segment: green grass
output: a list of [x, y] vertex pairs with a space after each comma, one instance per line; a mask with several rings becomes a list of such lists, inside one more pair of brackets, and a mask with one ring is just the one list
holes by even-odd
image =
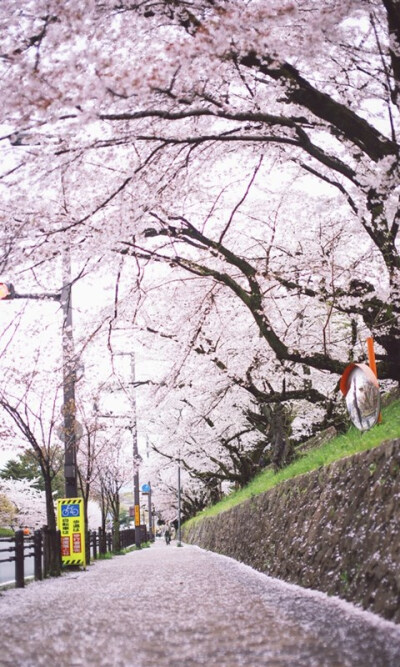
[[139, 548], [134, 545], [128, 547], [120, 550], [121, 551], [115, 552], [106, 552], [106, 554], [98, 554], [97, 557], [98, 560], [111, 559], [115, 556], [121, 556], [136, 550], [140, 550], [142, 548], [149, 548], [150, 546], [150, 542], [143, 542], [140, 548]]
[[400, 400], [397, 400], [382, 410], [382, 422], [366, 432], [361, 432], [352, 426], [347, 433], [336, 437], [323, 445], [304, 454], [288, 466], [276, 473], [271, 469], [266, 469], [253, 479], [251, 483], [244, 488], [230, 494], [218, 503], [204, 510], [199, 514], [185, 523], [185, 528], [207, 516], [213, 516], [228, 510], [247, 499], [264, 492], [287, 480], [312, 471], [329, 464], [339, 459], [347, 457], [358, 452], [367, 450], [380, 445], [383, 441], [400, 437]]
[[4, 528], [0, 528], [0, 537], [7, 537], [14, 536], [14, 531], [11, 529]]

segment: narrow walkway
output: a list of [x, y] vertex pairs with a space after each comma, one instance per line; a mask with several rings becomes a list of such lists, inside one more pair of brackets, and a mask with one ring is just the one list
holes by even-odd
[[82, 667], [165, 667], [206, 665], [210, 667], [259, 666], [328, 667], [398, 667], [400, 663], [400, 626], [389, 623], [339, 600], [279, 582], [234, 561], [188, 545], [178, 548], [175, 541], [168, 547], [159, 540], [150, 548], [90, 565], [86, 572], [68, 573], [57, 579], [34, 583], [21, 590], [8, 590], [0, 595], [0, 666], [5, 667]]

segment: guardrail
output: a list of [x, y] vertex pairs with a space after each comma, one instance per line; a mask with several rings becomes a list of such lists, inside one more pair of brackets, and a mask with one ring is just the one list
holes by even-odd
[[[113, 548], [113, 531], [107, 532], [100, 528], [96, 531], [89, 531], [86, 541], [87, 547], [87, 561], [89, 562], [91, 558], [96, 559], [100, 556], [104, 555], [108, 552], [112, 552]], [[135, 544], [135, 528], [125, 529], [119, 531], [119, 544], [121, 550], [126, 548]], [[146, 527], [144, 524], [139, 526], [141, 543], [148, 541], [148, 532]]]
[[14, 536], [0, 538], [0, 563], [15, 563], [14, 578], [4, 583], [15, 581], [15, 586], [19, 588], [24, 587], [25, 583], [25, 562], [27, 558], [33, 557], [34, 566], [33, 573], [35, 580], [40, 580], [51, 574], [58, 574], [61, 568], [60, 551], [59, 545], [60, 541], [60, 532], [56, 531], [44, 527], [40, 530], [36, 530], [32, 535], [26, 536], [22, 530], [15, 531]]
[[[33, 576], [35, 580], [41, 580], [46, 577], [61, 574], [61, 564], [60, 531], [48, 529], [45, 525], [41, 530], [36, 530], [33, 534], [28, 536], [21, 530], [15, 531], [14, 535], [9, 537], [0, 537], [0, 563], [14, 563], [14, 578], [10, 573], [10, 579], [0, 584], [0, 586], [15, 582], [15, 587], [20, 588], [25, 586], [26, 573], [25, 569], [26, 559], [33, 558]], [[100, 527], [97, 531], [89, 531], [86, 538], [87, 550], [87, 563], [113, 551], [113, 533], [104, 531]], [[120, 548], [124, 549], [135, 544], [135, 529], [120, 530]], [[141, 542], [147, 541], [147, 533], [146, 528], [143, 524], [140, 528], [141, 534]]]

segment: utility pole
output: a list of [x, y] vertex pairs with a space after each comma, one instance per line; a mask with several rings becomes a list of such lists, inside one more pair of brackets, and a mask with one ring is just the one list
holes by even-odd
[[152, 542], [153, 540], [153, 534], [152, 517], [152, 513], [151, 492], [151, 485], [149, 481], [148, 483], [149, 488], [148, 499], [148, 506], [149, 526], [149, 541]]
[[181, 474], [180, 457], [178, 460], [178, 539], [177, 546], [180, 547], [182, 546], [181, 541]]
[[63, 320], [62, 325], [63, 380], [63, 392], [64, 402], [63, 407], [65, 460], [64, 458], [65, 498], [77, 498], [77, 484], [76, 451], [77, 444], [76, 429], [76, 412], [75, 393], [76, 371], [76, 361], [74, 351], [74, 346], [72, 322], [72, 300], [71, 277], [71, 266], [69, 249], [64, 249], [63, 254], [63, 285], [61, 293], [61, 304]]
[[[130, 408], [129, 421], [126, 426], [132, 434], [133, 447], [132, 448], [133, 480], [134, 513], [135, 535], [135, 547], [141, 548], [141, 540], [140, 527], [141, 523], [140, 514], [140, 500], [139, 477], [139, 469], [141, 458], [138, 453], [137, 434], [136, 400], [135, 387], [135, 363], [134, 352], [114, 352], [115, 356], [130, 356], [130, 372], [131, 378], [128, 384], [128, 392], [126, 389], [127, 382], [123, 383], [119, 382], [120, 388], [123, 389], [129, 400]], [[113, 419], [127, 419], [127, 414], [114, 415], [110, 414], [101, 416]]]
[[133, 440], [133, 484], [134, 506], [135, 539], [135, 546], [140, 549], [141, 546], [140, 521], [140, 501], [139, 478], [139, 468], [140, 460], [138, 452], [137, 433], [136, 397], [135, 388], [135, 357], [133, 352], [129, 353], [131, 360], [131, 390], [130, 394], [131, 412], [131, 429]]

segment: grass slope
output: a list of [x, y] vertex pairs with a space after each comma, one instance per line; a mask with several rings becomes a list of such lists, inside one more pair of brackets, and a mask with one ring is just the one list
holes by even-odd
[[309, 472], [358, 452], [373, 448], [388, 440], [400, 437], [400, 400], [397, 400], [382, 410], [382, 422], [366, 432], [361, 432], [352, 426], [347, 433], [336, 437], [318, 448], [311, 450], [277, 473], [270, 469], [266, 469], [254, 478], [251, 483], [244, 488], [230, 494], [218, 503], [204, 510], [199, 514], [185, 523], [185, 527], [189, 527], [193, 523], [207, 516], [213, 516], [225, 511], [251, 497], [262, 493], [284, 481]]

